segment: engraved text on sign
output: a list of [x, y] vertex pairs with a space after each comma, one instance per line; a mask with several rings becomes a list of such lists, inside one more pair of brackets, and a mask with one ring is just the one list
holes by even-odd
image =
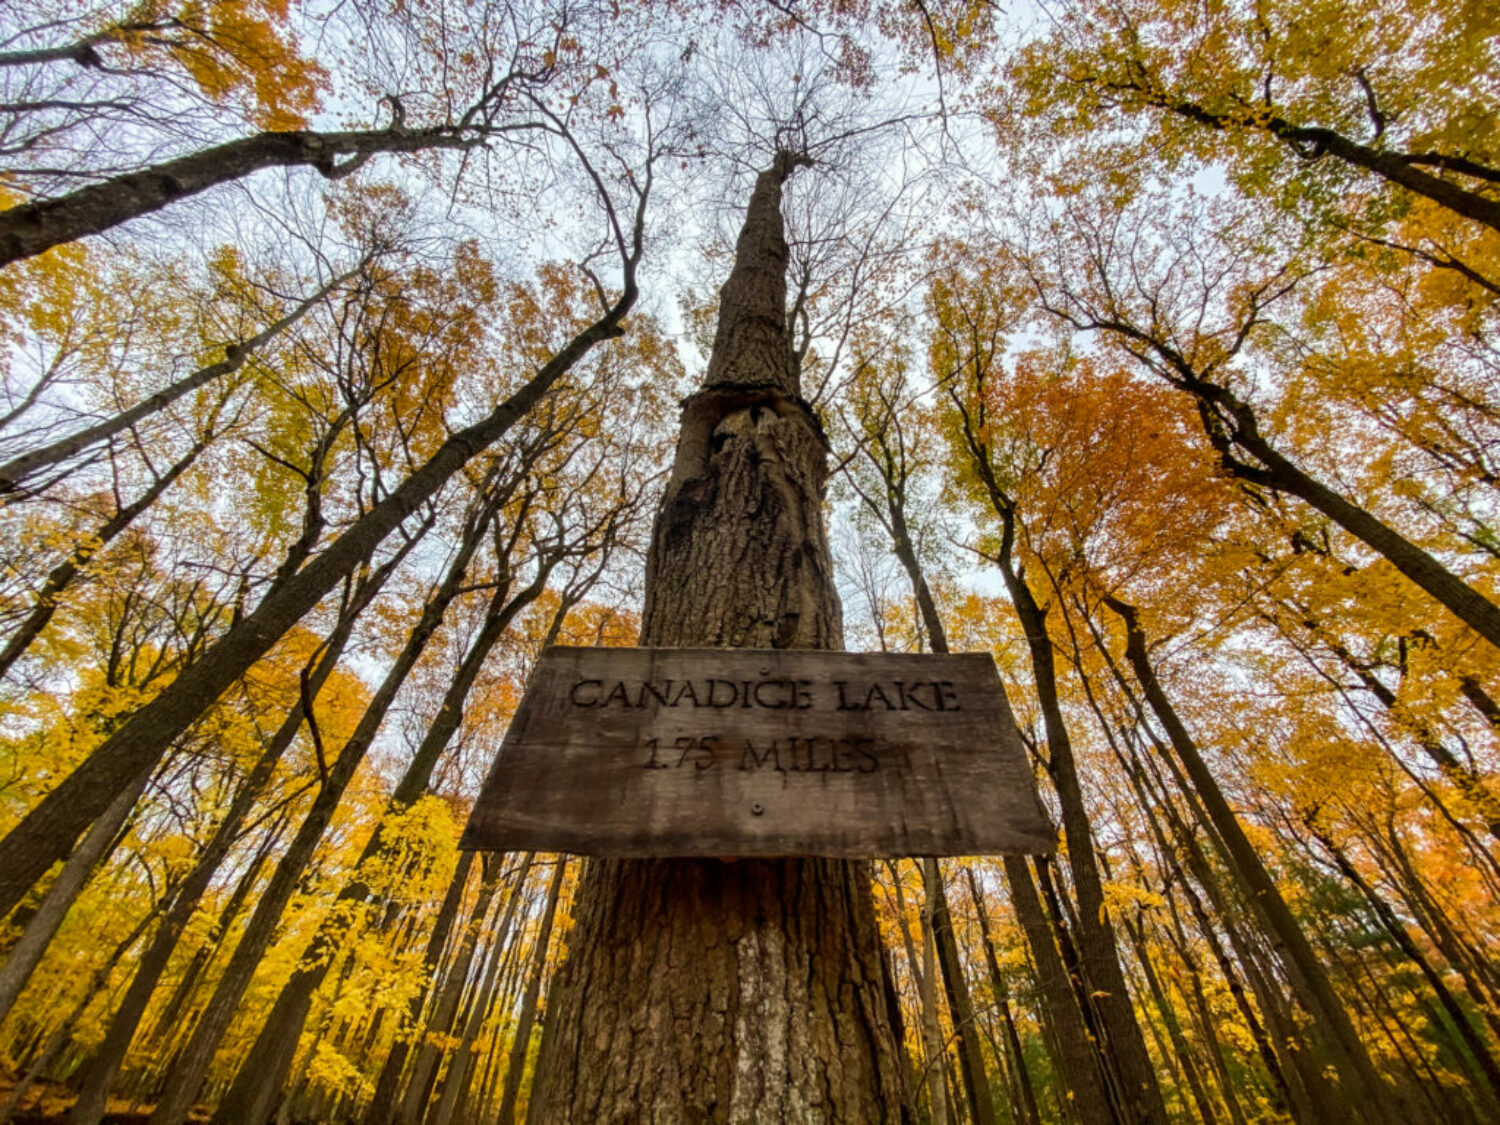
[[605, 649], [554, 647], [543, 654], [466, 829], [466, 848], [552, 850], [615, 856], [886, 856], [1049, 852], [1054, 843], [992, 661], [988, 655], [892, 655], [783, 650], [687, 649]]

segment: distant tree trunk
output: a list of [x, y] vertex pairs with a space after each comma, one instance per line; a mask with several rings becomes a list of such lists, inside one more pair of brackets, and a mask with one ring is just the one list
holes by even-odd
[[[168, 913], [139, 960], [124, 995], [93, 1058], [87, 1064], [79, 1096], [70, 1112], [70, 1125], [96, 1125], [102, 1119], [110, 1089], [122, 1065], [160, 977], [165, 970], [178, 941], [227, 855], [240, 837], [246, 818], [270, 781], [279, 762], [294, 741], [303, 721], [303, 704], [300, 700], [279, 726], [246, 777], [240, 783], [223, 818], [178, 891]], [[335, 625], [310, 666], [304, 669], [303, 700], [314, 701], [343, 654], [360, 613], [368, 606], [394, 569], [394, 559], [361, 580], [350, 594]]]
[[[495, 941], [480, 986], [474, 991], [464, 1020], [458, 1044], [449, 1063], [438, 1104], [427, 1116], [428, 1125], [447, 1125], [457, 1115], [462, 1120], [462, 1110], [472, 1078], [474, 1063], [473, 1046], [495, 1003], [496, 994], [508, 995], [509, 972], [505, 984], [501, 985], [501, 969], [519, 964], [519, 940], [513, 942]], [[514, 918], [514, 906], [523, 897], [524, 883], [519, 881], [516, 889], [507, 912]]]
[[[1437, 734], [1418, 718], [1403, 708], [1395, 692], [1388, 687], [1346, 647], [1319, 627], [1319, 622], [1302, 613], [1295, 613], [1301, 624], [1333, 652], [1343, 666], [1355, 675], [1361, 683], [1391, 714], [1396, 725], [1404, 729], [1448, 780], [1466, 796], [1483, 818], [1492, 837], [1500, 840], [1500, 804], [1477, 772], [1463, 764], [1443, 743]], [[1313, 656], [1307, 653], [1306, 659], [1317, 666]]]
[[[503, 874], [498, 862], [492, 872], [487, 869], [480, 897], [461, 945], [446, 975], [423, 1034], [411, 1074], [397, 1112], [390, 1116], [406, 1125], [418, 1125], [424, 1115], [445, 1049], [429, 1040], [428, 1036], [445, 1039], [450, 1036], [458, 1016], [491, 899]], [[510, 942], [512, 928], [522, 900], [533, 860], [533, 853], [525, 853], [512, 880], [512, 889], [500, 919], [489, 941], [497, 956]]]
[[[366, 1125], [388, 1125], [395, 1119], [400, 1100], [400, 1084], [412, 1043], [421, 1042], [422, 1029], [418, 1022], [427, 1001], [439, 984], [442, 961], [455, 923], [460, 913], [476, 855], [473, 851], [465, 850], [461, 854], [433, 927], [425, 945], [421, 976], [427, 982], [425, 989], [415, 993], [408, 1002], [405, 1024], [398, 1026], [395, 1040], [378, 1076], [372, 1098], [364, 1117]], [[474, 912], [474, 920], [464, 933], [482, 924], [483, 915], [488, 912], [489, 896], [498, 880], [500, 857], [486, 854], [481, 864], [482, 875], [479, 896]]]
[[52, 569], [36, 595], [33, 606], [9, 637], [0, 653], [0, 678], [4, 675], [38, 637], [54, 615], [63, 593], [76, 579], [88, 562], [124, 531], [143, 512], [154, 503], [203, 451], [207, 443], [200, 441], [156, 479], [138, 498], [118, 511], [84, 542], [75, 548], [65, 560]]
[[1443, 955], [1462, 977], [1478, 1011], [1487, 1021], [1493, 1037], [1500, 1038], [1500, 1012], [1495, 1009], [1500, 987], [1489, 958], [1464, 938], [1417, 870], [1401, 841], [1393, 814], [1388, 814], [1381, 844], [1383, 853], [1394, 863], [1396, 870], [1392, 877], [1412, 913]]
[[1347, 855], [1323, 829], [1309, 823], [1309, 829], [1329, 853], [1341, 873], [1360, 890], [1380, 923], [1398, 947], [1417, 967], [1430, 986], [1488, 1088], [1491, 1114], [1500, 1109], [1500, 1068], [1480, 1032], [1471, 1023], [1468, 1016], [1439, 971], [1412, 938], [1406, 927], [1382, 896], [1357, 869]]
[[[247, 906], [267, 863], [280, 846], [290, 819], [285, 810], [266, 833], [217, 918], [205, 941], [194, 953], [182, 972], [170, 995], [157, 1014], [145, 1040], [147, 1047], [169, 1041], [201, 979], [201, 975], [219, 951], [221, 944]], [[70, 1119], [70, 1125], [79, 1125], [75, 1119], [79, 1103], [75, 1103]]]
[[965, 866], [965, 872], [979, 927], [993, 998], [1000, 1015], [1010, 1062], [1009, 1073], [1012, 1077], [1013, 1116], [1018, 1125], [1040, 1125], [1040, 1116], [1033, 1085], [1025, 1064], [1024, 1051], [1010, 1007], [1010, 996], [994, 948], [987, 911], [972, 866]]
[[160, 912], [163, 903], [146, 915], [126, 937], [116, 944], [109, 956], [90, 974], [88, 983], [74, 1007], [52, 1033], [39, 1053], [16, 1079], [4, 1105], [0, 1107], [0, 1125], [6, 1125], [13, 1117], [30, 1087], [57, 1059], [71, 1038], [79, 1021], [97, 998], [107, 979], [118, 963], [150, 926]]
[[532, 964], [518, 1017], [505, 1075], [503, 1092], [496, 1120], [498, 1125], [515, 1125], [515, 1110], [540, 996], [542, 980], [548, 965], [547, 958], [553, 923], [563, 881], [567, 856], [559, 856], [555, 863], [552, 879], [548, 889], [545, 910], [535, 942]]
[[286, 907], [343, 794], [371, 744], [397, 694], [440, 625], [447, 608], [459, 592], [471, 555], [462, 551], [454, 558], [437, 590], [430, 596], [401, 651], [386, 673], [352, 733], [331, 764], [323, 766], [323, 751], [315, 725], [308, 724], [323, 775], [315, 798], [261, 896], [206, 1009], [172, 1069], [160, 1101], [151, 1118], [152, 1125], [181, 1125], [192, 1107], [215, 1052]]
[[[293, 975], [283, 987], [213, 1119], [220, 1125], [258, 1125], [268, 1118], [291, 1069], [297, 1044], [317, 989], [322, 984], [349, 929], [351, 912], [370, 896], [366, 882], [357, 874], [339, 891], [334, 908], [318, 930]], [[535, 580], [512, 598], [506, 584], [496, 588], [480, 630], [446, 691], [442, 705], [389, 800], [387, 816], [409, 807], [427, 792], [434, 769], [461, 722], [465, 700], [493, 648], [518, 613], [541, 596], [551, 569], [542, 565]], [[384, 846], [383, 822], [367, 842], [356, 865], [356, 873], [380, 854]], [[474, 527], [475, 543], [483, 535], [488, 520]]]
[[1119, 1120], [1113, 1108], [1097, 1048], [1096, 1038], [1089, 1030], [1067, 970], [1048, 923], [1030, 869], [1022, 856], [1005, 856], [1004, 867], [1014, 909], [1031, 950], [1041, 988], [1045, 1019], [1055, 1039], [1065, 1099], [1085, 1125], [1111, 1125]]
[[1248, 898], [1275, 944], [1298, 993], [1316, 1019], [1345, 1087], [1341, 1095], [1348, 1120], [1362, 1120], [1362, 1106], [1378, 1104], [1385, 1089], [1365, 1047], [1315, 953], [1226, 800], [1223, 792], [1167, 697], [1149, 661], [1145, 637], [1133, 607], [1112, 597], [1107, 603], [1120, 615], [1127, 628], [1127, 658], [1155, 715], [1161, 724], [1211, 822], [1233, 870], [1242, 882]]
[[[886, 1005], [868, 864], [811, 858], [786, 860], [593, 860], [582, 870], [567, 958], [554, 983], [527, 1120], [540, 1125], [652, 1118], [659, 1120], [858, 1123], [897, 1122], [903, 1113], [903, 1068]], [[822, 518], [826, 447], [816, 417], [802, 398], [785, 313], [786, 248], [780, 211], [781, 185], [799, 160], [784, 152], [756, 182], [731, 277], [723, 289], [718, 330], [703, 390], [686, 401], [675, 465], [658, 518], [648, 564], [642, 644], [763, 648], [840, 648], [842, 624]]]
[[997, 507], [1005, 528], [1000, 563], [1003, 578], [1025, 632], [1047, 736], [1048, 768], [1057, 789], [1068, 848], [1067, 857], [1078, 897], [1079, 950], [1086, 988], [1099, 1014], [1105, 1056], [1117, 1076], [1123, 1111], [1134, 1125], [1166, 1121], [1166, 1111], [1154, 1068], [1135, 1014], [1103, 893], [1103, 886], [1095, 858], [1092, 831], [1074, 756], [1057, 691], [1053, 646], [1045, 625], [1045, 614], [1011, 556], [1016, 515], [1007, 502]]
[[1129, 918], [1122, 919], [1122, 925], [1132, 940], [1142, 972], [1162, 1023], [1166, 1027], [1171, 1048], [1180, 1065], [1183, 1078], [1204, 1125], [1217, 1125], [1217, 1119], [1188, 1042], [1183, 1031], [1171, 998], [1163, 986], [1155, 967], [1142, 920], [1137, 916], [1133, 923]]
[[929, 1105], [929, 1119], [932, 1125], [947, 1125], [949, 1116], [944, 1062], [946, 1054], [941, 1026], [936, 982], [940, 971], [936, 961], [936, 942], [934, 932], [935, 901], [931, 889], [937, 881], [931, 870], [937, 862], [929, 857], [923, 861], [926, 890], [922, 903], [921, 927], [922, 947], [922, 968], [920, 984], [922, 1015], [922, 1033], [926, 1063], [924, 1073]]
[[8, 1014], [45, 952], [48, 945], [93, 871], [113, 848], [136, 802], [148, 783], [151, 771], [147, 771], [119, 794], [104, 815], [94, 824], [64, 865], [15, 944], [6, 951], [6, 959], [0, 967], [0, 1021]]
[[996, 1125], [988, 1074], [983, 1055], [979, 1028], [975, 1017], [972, 999], [964, 973], [940, 867], [935, 859], [924, 865], [924, 872], [931, 880], [927, 893], [933, 906], [933, 929], [950, 1013], [959, 1039], [961, 1071], [974, 1125]]

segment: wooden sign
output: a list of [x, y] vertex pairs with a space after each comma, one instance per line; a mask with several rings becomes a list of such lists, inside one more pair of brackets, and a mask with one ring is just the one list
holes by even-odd
[[892, 655], [780, 650], [552, 647], [540, 659], [467, 826], [462, 846], [475, 849], [560, 851], [605, 856], [787, 856], [882, 857], [1052, 852], [1055, 843], [992, 659], [987, 655]]

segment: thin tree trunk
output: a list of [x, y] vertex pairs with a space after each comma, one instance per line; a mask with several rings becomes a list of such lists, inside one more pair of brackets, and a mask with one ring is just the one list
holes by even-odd
[[59, 197], [28, 202], [0, 212], [0, 267], [41, 253], [53, 247], [110, 229], [215, 186], [228, 183], [269, 167], [312, 166], [331, 179], [348, 173], [376, 153], [410, 153], [430, 148], [470, 148], [481, 139], [477, 132], [467, 134], [455, 125], [408, 129], [394, 126], [386, 129], [338, 132], [266, 131], [240, 138], [134, 172], [119, 175]]
[[1161, 1022], [1166, 1027], [1171, 1051], [1177, 1058], [1187, 1087], [1204, 1125], [1217, 1125], [1217, 1117], [1200, 1075], [1188, 1041], [1182, 1029], [1170, 997], [1163, 986], [1156, 970], [1148, 944], [1143, 924], [1138, 917], [1133, 926], [1128, 919], [1122, 919], [1122, 924], [1130, 936], [1150, 994], [1158, 1010]]
[[[931, 650], [941, 655], [949, 652], [945, 628], [911, 537], [905, 510], [905, 487], [904, 464], [898, 465], [893, 458], [872, 458], [883, 477], [886, 503], [884, 511], [867, 498], [891, 535], [893, 549], [907, 574]], [[944, 922], [939, 948], [942, 955], [951, 1009], [962, 1040], [966, 1087], [979, 1125], [992, 1125], [993, 1112], [967, 986], [963, 981], [940, 875], [937, 871], [937, 889]], [[1022, 1068], [1031, 1114], [1036, 1114], [1035, 1100]], [[1007, 1009], [1006, 1022], [1014, 1035]], [[887, 417], [886, 424], [894, 424], [894, 417]]]
[[1095, 859], [1092, 832], [1075, 761], [1056, 686], [1053, 643], [1047, 633], [1043, 611], [1011, 558], [1016, 515], [1007, 503], [996, 509], [1004, 524], [1004, 545], [1000, 555], [1002, 575], [1027, 637], [1036, 688], [1047, 734], [1048, 768], [1058, 792], [1068, 847], [1068, 860], [1078, 898], [1080, 951], [1088, 990], [1095, 1000], [1106, 1039], [1103, 1048], [1118, 1076], [1127, 1119], [1135, 1125], [1166, 1121], [1166, 1112], [1154, 1068], [1132, 1006]]
[[160, 905], [141, 920], [131, 932], [117, 944], [107, 959], [90, 974], [89, 981], [80, 999], [47, 1040], [45, 1045], [22, 1074], [17, 1077], [9, 1096], [0, 1111], [0, 1125], [4, 1125], [11, 1120], [30, 1087], [52, 1064], [62, 1053], [81, 1018], [98, 997], [100, 990], [117, 964], [147, 929], [160, 910]]
[[[434, 1039], [444, 1039], [450, 1035], [460, 1009], [460, 1002], [467, 985], [473, 957], [483, 927], [484, 915], [476, 908], [469, 931], [446, 980], [427, 1028], [427, 1034]], [[403, 1099], [399, 1118], [406, 1125], [418, 1125], [424, 1116], [444, 1049], [424, 1037]], [[497, 953], [507, 948], [532, 864], [534, 854], [526, 853], [514, 878], [512, 890], [490, 943]], [[497, 882], [502, 872], [497, 870], [495, 876]]]
[[1079, 934], [1086, 989], [1100, 1015], [1101, 1047], [1119, 1088], [1128, 1125], [1164, 1122], [1167, 1114], [1155, 1071], [1134, 1011], [1111, 924], [1096, 860], [1091, 827], [1068, 731], [1061, 708], [1057, 686], [1054, 647], [1046, 629], [1045, 614], [1014, 558], [1019, 517], [1016, 505], [997, 477], [983, 423], [983, 385], [978, 412], [970, 410], [958, 388], [949, 389], [973, 469], [1001, 523], [1002, 539], [994, 558], [1025, 634], [1047, 738], [1047, 767], [1059, 796], [1069, 864], [1079, 902]]
[[933, 906], [933, 928], [950, 1014], [959, 1039], [961, 1071], [974, 1125], [996, 1125], [989, 1080], [982, 1051], [982, 1045], [971, 996], [964, 973], [940, 867], [935, 859], [924, 865], [924, 874], [933, 880], [927, 891]]
[[[264, 869], [283, 837], [288, 820], [284, 813], [267, 833], [219, 914], [207, 939], [193, 954], [166, 1002], [161, 1008], [146, 1036], [146, 1045], [158, 1044], [170, 1038], [199, 983], [203, 972], [213, 960], [220, 944], [231, 931], [248, 903]], [[78, 1107], [76, 1103], [70, 1117], [70, 1125], [77, 1125]], [[152, 980], [159, 978], [159, 971], [147, 975]]]
[[567, 856], [557, 856], [553, 876], [548, 890], [545, 910], [535, 944], [532, 965], [517, 1022], [504, 1080], [504, 1087], [497, 1117], [497, 1125], [515, 1125], [515, 1110], [537, 1011], [542, 981], [548, 966], [547, 956], [556, 909], [560, 897]]
[[[466, 1016], [462, 1022], [462, 1033], [449, 1064], [438, 1103], [428, 1116], [429, 1125], [448, 1125], [465, 1099], [471, 1081], [474, 1061], [473, 1045], [494, 1004], [496, 993], [508, 994], [507, 979], [509, 974], [501, 972], [519, 964], [519, 933], [516, 942], [508, 945], [498, 945], [490, 957], [480, 984], [473, 994]], [[523, 887], [518, 887], [516, 898], [520, 897]]]
[[1223, 1042], [1216, 1029], [1217, 1022], [1210, 1008], [1203, 986], [1202, 973], [1197, 956], [1192, 952], [1182, 925], [1174, 895], [1168, 895], [1168, 904], [1172, 925], [1168, 933], [1174, 948], [1188, 973], [1193, 1004], [1192, 1013], [1198, 1032], [1208, 1044], [1208, 1057], [1216, 1078], [1223, 1101], [1234, 1125], [1247, 1125], [1228, 1065]]
[[478, 422], [451, 436], [424, 464], [234, 627], [151, 701], [135, 713], [0, 840], [0, 917], [8, 913], [57, 860], [64, 857], [80, 834], [103, 813], [120, 789], [157, 762], [189, 725], [391, 533], [478, 454], [496, 441], [595, 345], [623, 334], [621, 323], [638, 296], [635, 274], [643, 242], [644, 193], [629, 238], [622, 293], [603, 315], [570, 340], [517, 391]]
[[1148, 659], [1145, 637], [1133, 608], [1113, 597], [1106, 602], [1122, 617], [1127, 629], [1127, 656], [1153, 711], [1163, 728], [1226, 850], [1226, 857], [1243, 883], [1252, 906], [1263, 919], [1287, 969], [1322, 1030], [1324, 1038], [1347, 1089], [1341, 1097], [1349, 1120], [1363, 1119], [1362, 1107], [1378, 1104], [1385, 1088], [1349, 1016], [1301, 929], [1244, 832], [1197, 747], [1166, 696]]
[[1000, 968], [992, 939], [987, 911], [972, 866], [965, 866], [971, 898], [977, 917], [993, 998], [1001, 1018], [1010, 1065], [1009, 1072], [1013, 1078], [1013, 1115], [1018, 1125], [1041, 1125], [1039, 1110], [1033, 1085], [1025, 1063], [1024, 1051], [1010, 1006], [1010, 995]]
[[1477, 774], [1463, 765], [1432, 730], [1401, 707], [1395, 693], [1366, 667], [1343, 645], [1317, 632], [1317, 623], [1300, 614], [1304, 626], [1315, 633], [1335, 654], [1344, 667], [1355, 674], [1363, 685], [1390, 713], [1397, 724], [1406, 729], [1416, 743], [1446, 778], [1470, 800], [1482, 816], [1491, 835], [1500, 840], [1500, 803]]
[[35, 913], [30, 917], [21, 936], [7, 952], [4, 964], [0, 966], [0, 1021], [9, 1013], [44, 954], [53, 937], [93, 871], [113, 849], [130, 814], [150, 778], [148, 770], [117, 796], [102, 818], [96, 821], [53, 882]]
[[1394, 862], [1399, 875], [1393, 879], [1412, 912], [1442, 954], [1460, 974], [1478, 1009], [1490, 1026], [1492, 1036], [1500, 1038], [1500, 1011], [1495, 1010], [1500, 991], [1489, 959], [1465, 940], [1419, 874], [1402, 844], [1392, 816], [1387, 821], [1384, 849]]
[[[590, 860], [581, 873], [567, 958], [554, 982], [527, 1119], [548, 1125], [650, 1116], [662, 1120], [896, 1122], [904, 1111], [903, 1069], [881, 983], [879, 938], [867, 864], [823, 859], [722, 861], [696, 860]], [[789, 346], [784, 285], [787, 256], [780, 210], [781, 184], [798, 160], [782, 153], [756, 185], [720, 306], [720, 320], [703, 390], [686, 401], [675, 465], [658, 518], [648, 563], [642, 642], [647, 645], [764, 648], [839, 648], [843, 633], [821, 512], [827, 454], [815, 416], [800, 396], [796, 358]]]
[[922, 1012], [922, 1031], [926, 1063], [924, 1072], [929, 1102], [929, 1119], [932, 1125], [947, 1125], [949, 1116], [944, 1061], [945, 1056], [944, 1041], [941, 1029], [936, 980], [940, 970], [936, 962], [936, 942], [934, 934], [935, 901], [931, 890], [938, 881], [932, 871], [937, 861], [930, 857], [923, 861], [925, 890], [921, 921], [922, 949], [922, 975], [920, 985]]
[[95, 424], [16, 457], [0, 466], [0, 496], [18, 489], [24, 480], [46, 467], [60, 463], [90, 447], [122, 433], [186, 395], [237, 370], [253, 355], [292, 326], [356, 273], [357, 268], [333, 278], [254, 336], [225, 346], [223, 359], [199, 368], [183, 378], [148, 396], [136, 405]]
[[314, 666], [304, 669], [302, 697], [293, 707], [234, 794], [228, 810], [177, 893], [169, 913], [142, 956], [98, 1050], [88, 1064], [80, 1095], [70, 1112], [69, 1125], [99, 1125], [110, 1091], [158, 982], [180, 938], [226, 856], [238, 839], [247, 817], [269, 783], [280, 760], [293, 743], [304, 719], [304, 705], [313, 703], [340, 659], [357, 621], [405, 555], [405, 550], [362, 580], [347, 600], [333, 629], [315, 657]]
[[1006, 856], [1003, 861], [1013, 906], [1030, 948], [1040, 981], [1046, 1019], [1056, 1041], [1066, 1100], [1085, 1125], [1109, 1125], [1118, 1121], [1103, 1074], [1094, 1036], [1089, 1030], [1067, 970], [1054, 938], [1028, 865], [1022, 857]]
[[37, 594], [32, 609], [11, 634], [0, 653], [0, 678], [4, 675], [38, 637], [54, 615], [63, 592], [72, 584], [88, 561], [99, 553], [160, 497], [195, 460], [206, 446], [201, 440], [147, 488], [136, 500], [122, 508], [85, 542], [76, 547], [67, 559], [52, 569]]
[[1396, 916], [1389, 905], [1360, 873], [1340, 847], [1322, 830], [1309, 825], [1310, 830], [1328, 852], [1341, 873], [1360, 890], [1381, 925], [1405, 956], [1416, 965], [1441, 1005], [1489, 1090], [1489, 1113], [1500, 1111], [1500, 1068], [1482, 1036], [1474, 1026], [1438, 971], [1412, 939], [1404, 924]]

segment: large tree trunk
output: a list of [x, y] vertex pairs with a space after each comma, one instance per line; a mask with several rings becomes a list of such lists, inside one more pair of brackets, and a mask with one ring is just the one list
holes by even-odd
[[[870, 1123], [899, 1121], [904, 1108], [903, 1069], [881, 983], [881, 958], [867, 863], [802, 857], [788, 860], [593, 860], [582, 871], [568, 956], [553, 987], [528, 1117], [531, 1122], [661, 1121]], [[800, 396], [796, 361], [787, 339], [784, 280], [787, 257], [780, 212], [781, 185], [796, 161], [784, 153], [757, 181], [731, 276], [722, 293], [718, 331], [704, 389], [685, 403], [676, 462], [658, 518], [649, 560], [642, 642], [647, 645], [835, 649], [842, 645], [841, 618], [821, 514], [827, 451], [817, 419]]]

